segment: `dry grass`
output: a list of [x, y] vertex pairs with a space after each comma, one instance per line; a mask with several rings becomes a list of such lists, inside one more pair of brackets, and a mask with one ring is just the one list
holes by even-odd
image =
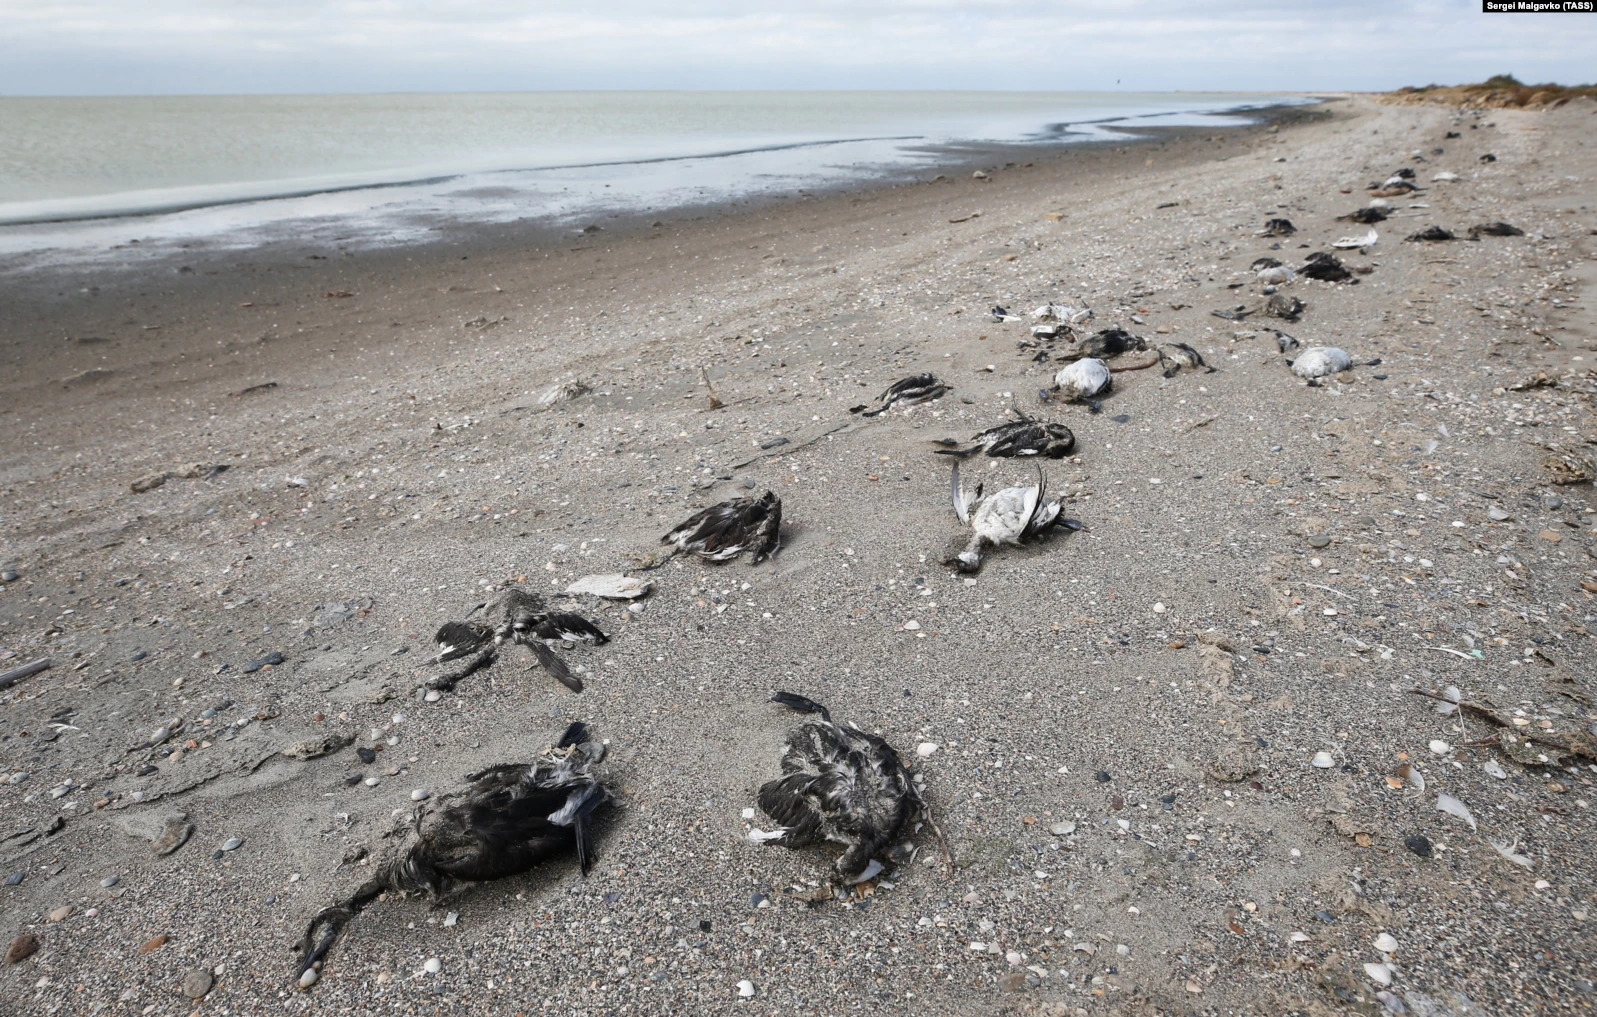
[[1478, 108], [1554, 108], [1580, 97], [1597, 98], [1597, 85], [1568, 86], [1553, 84], [1526, 85], [1509, 74], [1499, 74], [1479, 83], [1450, 86], [1432, 85], [1406, 87], [1385, 95], [1385, 101], [1401, 104], [1431, 103]]

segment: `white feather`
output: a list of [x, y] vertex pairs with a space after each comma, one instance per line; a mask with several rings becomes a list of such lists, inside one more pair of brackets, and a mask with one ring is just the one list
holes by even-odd
[[1448, 813], [1466, 822], [1472, 830], [1477, 830], [1477, 824], [1469, 810], [1462, 801], [1447, 794], [1439, 794], [1437, 802], [1437, 809]]
[[1367, 247], [1375, 244], [1378, 240], [1378, 232], [1371, 227], [1362, 237], [1345, 237], [1333, 242], [1332, 247], [1340, 249], [1350, 249]]
[[1293, 374], [1306, 379], [1313, 379], [1327, 376], [1349, 370], [1352, 364], [1349, 354], [1343, 349], [1336, 347], [1311, 347], [1304, 350], [1292, 363]]
[[1065, 399], [1073, 401], [1086, 399], [1098, 394], [1108, 388], [1112, 375], [1106, 363], [1102, 360], [1094, 358], [1082, 358], [1065, 367], [1056, 374], [1055, 381]]

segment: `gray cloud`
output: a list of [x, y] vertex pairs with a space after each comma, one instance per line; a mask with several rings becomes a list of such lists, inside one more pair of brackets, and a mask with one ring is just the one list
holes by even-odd
[[1198, 5], [1146, 0], [1100, 0], [1089, 5], [1008, 0], [816, 0], [799, 5], [756, 0], [692, 0], [665, 6], [640, 0], [422, 3], [411, 0], [233, 0], [152, 0], [137, 4], [99, 0], [10, 0], [0, 12], [0, 92], [7, 94], [591, 88], [861, 88], [1138, 89], [1372, 89], [1439, 81], [1475, 80], [1504, 70], [1529, 80], [1574, 80], [1584, 73], [1597, 44], [1597, 17], [1586, 15], [1483, 15], [1478, 5], [1458, 0], [1349, 0], [1333, 5], [1225, 0]]

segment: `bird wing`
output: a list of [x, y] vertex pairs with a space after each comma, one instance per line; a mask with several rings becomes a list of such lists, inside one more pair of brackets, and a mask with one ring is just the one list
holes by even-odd
[[553, 677], [572, 691], [579, 693], [583, 691], [583, 682], [573, 674], [563, 660], [540, 639], [517, 633], [516, 640], [531, 649], [542, 667]]
[[782, 511], [780, 498], [772, 494], [769, 507], [764, 510], [748, 540], [753, 549], [751, 564], [757, 564], [774, 554], [779, 548]]
[[961, 522], [968, 525], [970, 521], [970, 508], [973, 502], [980, 498], [981, 488], [979, 484], [974, 494], [967, 493], [962, 489], [959, 469], [959, 463], [957, 459], [953, 465], [951, 480], [951, 489], [954, 511]]
[[606, 643], [610, 640], [596, 625], [579, 615], [570, 613], [554, 613], [546, 616], [530, 629], [531, 634], [538, 639], [557, 639], [572, 642], [587, 642], [598, 646]]

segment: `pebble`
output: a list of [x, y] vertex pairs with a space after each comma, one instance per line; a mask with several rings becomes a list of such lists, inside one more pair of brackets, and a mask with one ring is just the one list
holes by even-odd
[[37, 939], [29, 934], [22, 934], [17, 936], [11, 941], [3, 961], [8, 966], [17, 964], [31, 956], [37, 951], [39, 944]]
[[737, 987], [738, 993], [741, 998], [752, 998], [755, 994], [755, 985], [750, 981], [745, 979], [738, 982]]
[[912, 619], [905, 622], [902, 628], [906, 631], [914, 631], [918, 630], [922, 627], [918, 621]]
[[1328, 535], [1320, 534], [1308, 536], [1307, 543], [1312, 547], [1317, 548], [1324, 548], [1330, 545], [1332, 541]]
[[427, 800], [431, 795], [426, 789], [417, 788], [412, 791], [410, 795], [411, 799], [418, 802]]
[[1094, 778], [1101, 783], [1109, 783], [1112, 779], [1112, 777], [1107, 770], [1099, 770]]
[[303, 989], [307, 989], [313, 986], [319, 979], [319, 972], [313, 968], [307, 968], [300, 976], [298, 980], [298, 986]]
[[59, 922], [63, 921], [73, 913], [73, 908], [69, 905], [57, 908], [49, 913], [48, 918], [50, 922]]
[[182, 981], [181, 990], [186, 997], [193, 999], [200, 999], [210, 992], [214, 984], [214, 978], [210, 971], [200, 968], [194, 968], [186, 972]]
[[1546, 494], [1541, 497], [1540, 501], [1543, 508], [1549, 510], [1556, 510], [1562, 508], [1563, 504], [1563, 500], [1560, 496], [1553, 494]]
[[1432, 844], [1425, 836], [1416, 834], [1407, 837], [1404, 842], [1406, 848], [1421, 858], [1429, 858], [1432, 854]]
[[442, 923], [443, 927], [448, 928], [453, 927], [458, 923], [459, 915], [457, 912], [448, 912], [445, 917]]
[[1493, 506], [1487, 513], [1489, 519], [1498, 522], [1508, 521], [1512, 519], [1513, 514], [1501, 508]]
[[101, 888], [108, 889], [117, 885], [119, 881], [119, 876], [112, 875], [104, 878], [100, 881]]
[[244, 666], [243, 673], [247, 674], [256, 672], [267, 666], [275, 666], [284, 663], [285, 657], [279, 652], [272, 652], [261, 658], [252, 661]]
[[369, 777], [364, 779], [364, 784], [369, 787], [375, 787], [379, 786], [381, 782], [379, 778], [375, 777]]
[[9, 582], [13, 582], [20, 578], [20, 574], [15, 571], [7, 570], [0, 574], [0, 581]]
[[234, 837], [223, 842], [220, 848], [222, 851], [227, 852], [235, 850], [244, 844], [244, 840], [240, 838]]
[[1315, 754], [1311, 761], [1312, 765], [1317, 768], [1329, 769], [1335, 767], [1335, 759], [1328, 751], [1322, 750]]
[[31, 774], [25, 771], [19, 771], [11, 774], [8, 779], [8, 782], [14, 785], [19, 784], [29, 779]]
[[429, 974], [437, 974], [441, 972], [441, 960], [436, 957], [428, 958], [424, 965], [424, 970]]
[[162, 830], [153, 843], [155, 854], [159, 856], [169, 855], [186, 843], [194, 830], [194, 826], [186, 821], [186, 813], [176, 813], [166, 819]]
[[367, 764], [375, 763], [376, 759], [376, 753], [374, 749], [367, 747], [357, 747], [356, 753], [361, 762]]
[[437, 690], [430, 690], [425, 694], [424, 699], [426, 702], [433, 703], [438, 702], [441, 698], [441, 693]]
[[1054, 823], [1050, 827], [1050, 833], [1056, 836], [1066, 836], [1074, 832], [1076, 828], [1076, 824], [1071, 821], [1062, 821]]
[[21, 871], [17, 871], [5, 877], [3, 884], [6, 886], [15, 886], [20, 884], [25, 878], [25, 872]]
[[147, 940], [139, 946], [138, 953], [142, 955], [151, 953], [163, 946], [169, 941], [169, 937], [165, 934], [159, 934]]
[[1154, 613], [1159, 614], [1165, 613], [1167, 609], [1165, 605], [1161, 602], [1156, 602], [1152, 609]]

